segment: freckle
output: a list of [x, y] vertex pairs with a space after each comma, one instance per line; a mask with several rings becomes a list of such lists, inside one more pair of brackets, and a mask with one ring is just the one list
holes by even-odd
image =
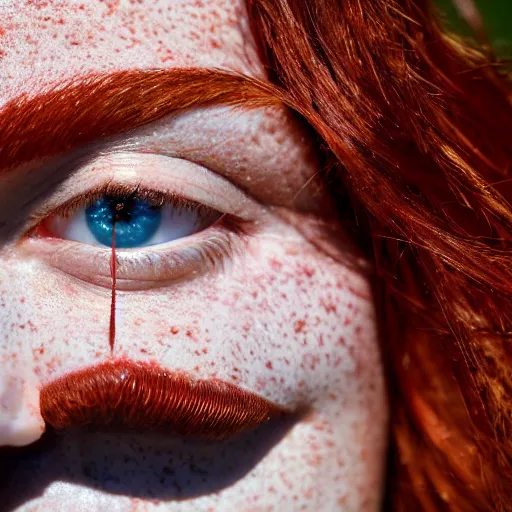
[[306, 322], [303, 320], [297, 320], [295, 323], [295, 325], [294, 330], [295, 328], [295, 333], [299, 333], [304, 331], [304, 326], [305, 328]]
[[304, 493], [304, 497], [307, 499], [311, 499], [313, 496], [314, 491], [313, 487], [309, 487]]
[[273, 258], [269, 260], [270, 267], [275, 270], [281, 270], [283, 265], [282, 264], [281, 262], [274, 258]]
[[315, 270], [311, 268], [307, 267], [304, 267], [303, 271], [305, 275], [309, 278], [313, 277], [315, 273]]
[[344, 495], [339, 498], [338, 497], [337, 503], [340, 505], [345, 505], [347, 501], [347, 495]]

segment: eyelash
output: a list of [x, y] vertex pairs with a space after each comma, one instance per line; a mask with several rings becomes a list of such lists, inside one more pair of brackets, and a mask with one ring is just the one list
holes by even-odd
[[[31, 215], [29, 234], [50, 216], [61, 216], [67, 218], [71, 217], [77, 210], [91, 206], [98, 200], [105, 196], [118, 197], [134, 197], [148, 202], [155, 207], [160, 207], [169, 204], [179, 209], [184, 208], [189, 208], [201, 213], [208, 211], [212, 211], [213, 209], [194, 201], [189, 200], [180, 195], [167, 192], [165, 193], [138, 185], [133, 185], [113, 183], [108, 183], [90, 190], [65, 202], [56, 208], [43, 210]], [[231, 217], [234, 221], [235, 217], [228, 214], [222, 214], [222, 216]]]

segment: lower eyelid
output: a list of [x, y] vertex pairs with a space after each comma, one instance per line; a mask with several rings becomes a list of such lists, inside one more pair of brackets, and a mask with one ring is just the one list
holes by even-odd
[[[196, 277], [205, 273], [219, 271], [223, 269], [243, 243], [243, 235], [234, 233], [220, 226], [193, 236], [174, 243], [138, 249], [120, 250], [116, 253], [117, 266], [116, 274], [118, 290], [141, 290], [160, 287]], [[40, 258], [52, 267], [84, 282], [109, 289], [112, 285], [110, 268], [111, 249], [58, 239], [31, 238], [25, 241], [27, 253]]]

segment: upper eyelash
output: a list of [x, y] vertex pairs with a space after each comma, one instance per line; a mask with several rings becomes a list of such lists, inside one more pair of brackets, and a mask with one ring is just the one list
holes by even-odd
[[163, 192], [148, 188], [143, 187], [142, 185], [124, 184], [109, 182], [73, 198], [52, 209], [47, 208], [30, 216], [30, 224], [37, 226], [47, 218], [53, 215], [58, 215], [64, 217], [71, 217], [77, 210], [91, 206], [96, 201], [105, 196], [117, 197], [121, 198], [126, 197], [135, 197], [148, 202], [155, 207], [161, 207], [167, 204], [170, 204], [179, 209], [185, 208], [192, 209], [200, 213], [206, 211], [215, 211], [212, 208], [174, 193], [168, 192]]

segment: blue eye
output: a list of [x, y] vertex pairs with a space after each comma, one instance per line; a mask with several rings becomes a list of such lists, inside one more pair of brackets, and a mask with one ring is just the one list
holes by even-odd
[[170, 202], [160, 201], [156, 205], [150, 201], [136, 196], [120, 197], [104, 195], [87, 207], [79, 208], [66, 215], [55, 215], [44, 221], [44, 228], [50, 235], [93, 245], [112, 246], [112, 234], [114, 223], [116, 234], [116, 248], [134, 248], [162, 244], [188, 236], [204, 229], [215, 222], [222, 215], [218, 212], [200, 205], [186, 204], [174, 204]]
[[97, 241], [104, 245], [111, 245], [114, 222], [116, 231], [116, 246], [120, 248], [130, 248], [143, 246], [152, 238], [160, 226], [162, 218], [162, 206], [152, 206], [149, 202], [137, 198], [121, 200], [116, 198], [106, 196], [99, 199], [85, 210], [87, 225]]

